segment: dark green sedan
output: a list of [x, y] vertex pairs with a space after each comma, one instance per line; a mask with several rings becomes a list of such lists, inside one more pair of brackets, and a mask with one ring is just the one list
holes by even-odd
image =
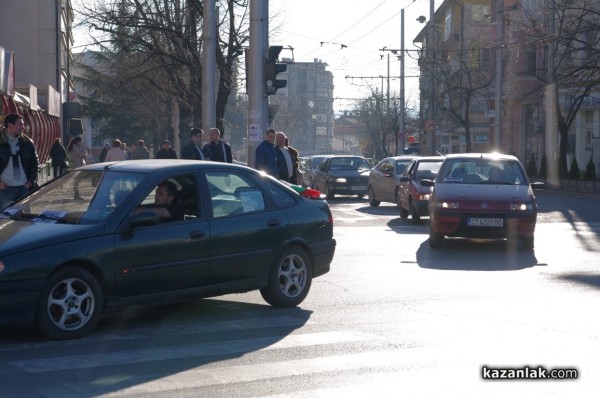
[[335, 250], [332, 215], [325, 200], [304, 198], [288, 186], [251, 168], [223, 163], [179, 160], [140, 160], [97, 164], [82, 167], [50, 182], [26, 198], [3, 210], [0, 220], [0, 325], [35, 322], [42, 333], [50, 338], [61, 339], [81, 337], [92, 330], [105, 310], [131, 304], [144, 304], [191, 297], [207, 297], [258, 289], [269, 304], [280, 307], [298, 306], [308, 294], [312, 279], [328, 272]]

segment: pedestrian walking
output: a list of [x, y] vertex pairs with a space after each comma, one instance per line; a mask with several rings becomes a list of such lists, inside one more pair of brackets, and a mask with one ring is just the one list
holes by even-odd
[[56, 137], [50, 151], [51, 163], [53, 170], [53, 177], [56, 178], [64, 173], [67, 167], [67, 151], [61, 143], [61, 139]]

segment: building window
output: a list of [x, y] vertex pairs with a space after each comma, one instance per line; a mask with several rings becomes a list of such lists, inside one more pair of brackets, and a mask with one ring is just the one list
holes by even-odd
[[585, 119], [586, 123], [591, 124], [593, 124], [594, 120], [594, 111], [589, 110], [585, 112]]
[[535, 46], [528, 46], [526, 50], [526, 74], [531, 76], [535, 76], [536, 75], [537, 67], [537, 50]]
[[444, 40], [448, 40], [450, 37], [452, 33], [453, 28], [452, 25], [452, 8], [448, 9], [445, 17], [444, 36]]
[[486, 24], [490, 22], [491, 18], [491, 9], [490, 5], [478, 5], [476, 4], [472, 6], [472, 19], [473, 23], [480, 24]]

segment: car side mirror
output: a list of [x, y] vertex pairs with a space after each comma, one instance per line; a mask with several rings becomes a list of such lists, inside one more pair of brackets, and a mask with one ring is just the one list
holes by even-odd
[[433, 180], [427, 179], [423, 179], [419, 181], [422, 186], [429, 187], [433, 187], [435, 184]]
[[541, 182], [533, 182], [529, 185], [531, 185], [532, 189], [536, 190], [541, 189], [545, 189], [545, 183]]
[[400, 178], [400, 182], [408, 182], [409, 180], [410, 179], [406, 176], [401, 176]]

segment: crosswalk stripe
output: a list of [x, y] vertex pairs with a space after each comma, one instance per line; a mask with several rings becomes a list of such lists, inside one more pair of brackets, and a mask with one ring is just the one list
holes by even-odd
[[129, 364], [136, 364], [153, 361], [160, 361], [195, 357], [212, 356], [245, 353], [261, 350], [269, 350], [308, 346], [355, 342], [372, 340], [373, 336], [353, 331], [349, 332], [327, 332], [313, 333], [227, 341], [216, 343], [203, 343], [191, 345], [177, 346], [166, 348], [153, 348], [133, 350], [126, 350], [108, 353], [79, 355], [26, 360], [9, 362], [10, 364], [30, 373], [38, 373], [105, 366], [115, 366]]
[[[283, 376], [288, 378], [296, 376], [302, 376], [321, 373], [336, 372], [373, 368], [389, 367], [396, 367], [406, 365], [406, 360], [401, 351], [385, 351], [381, 352], [372, 352], [305, 359], [272, 362], [260, 364], [238, 365], [214, 368], [196, 368], [150, 381], [145, 383], [141, 382], [131, 387], [122, 389], [117, 392], [102, 395], [103, 398], [121, 397], [138, 394], [149, 394], [176, 390], [180, 391], [226, 384], [251, 382], [271, 379]], [[71, 384], [70, 388], [77, 387]]]

